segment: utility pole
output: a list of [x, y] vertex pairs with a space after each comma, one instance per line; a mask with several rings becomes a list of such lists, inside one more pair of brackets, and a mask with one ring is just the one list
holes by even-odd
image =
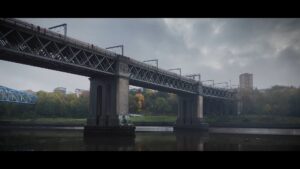
[[191, 74], [189, 75], [184, 75], [187, 77], [192, 77], [195, 81], [195, 77], [198, 77], [198, 81], [201, 81], [201, 75], [199, 74]]
[[211, 81], [213, 85], [211, 86], [214, 86], [214, 80], [204, 80], [206, 81], [201, 81], [202, 83], [205, 82]]
[[222, 84], [226, 84], [228, 89], [228, 82], [221, 82], [219, 83], [215, 83], [215, 85]]
[[106, 49], [119, 48], [121, 48], [121, 52], [123, 57], [124, 55], [124, 46], [122, 45], [116, 45], [118, 46], [113, 46], [105, 48]]
[[54, 29], [59, 27], [63, 27], [64, 29], [64, 35], [66, 38], [67, 34], [67, 24], [65, 23], [63, 24], [62, 24], [50, 27], [47, 29]]
[[181, 68], [174, 68], [172, 69], [167, 69], [170, 71], [174, 70], [178, 70], [180, 73], [180, 77], [181, 75]]
[[150, 60], [146, 60], [142, 62], [156, 62], [156, 66], [158, 70], [158, 59], [152, 59]]

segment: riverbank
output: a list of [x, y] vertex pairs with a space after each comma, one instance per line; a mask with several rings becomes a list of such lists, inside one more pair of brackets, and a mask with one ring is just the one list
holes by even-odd
[[82, 126], [86, 125], [86, 119], [84, 118], [80, 119], [72, 118], [44, 118], [26, 119], [10, 118], [6, 118], [4, 119], [0, 119], [0, 125], [4, 126], [6, 125], [11, 126], [15, 125], [30, 126]]
[[[39, 126], [82, 126], [86, 125], [86, 118], [1, 118], [0, 121], [0, 125], [23, 125], [28, 126], [32, 125]], [[158, 116], [145, 115], [141, 116], [131, 116], [129, 119], [129, 123], [132, 123], [136, 125], [149, 126], [149, 125], [160, 126], [172, 126], [175, 122], [177, 117], [175, 116], [168, 116], [164, 115]]]
[[[300, 129], [300, 117], [291, 117], [269, 116], [245, 115], [243, 116], [206, 116], [204, 119], [209, 125], [211, 127], [241, 128], [267, 128]], [[0, 126], [14, 126], [18, 125], [25, 126], [37, 126], [72, 127], [82, 126], [86, 125], [86, 118], [75, 119], [77, 118], [41, 118], [29, 119], [7, 118], [2, 118], [0, 121]], [[157, 116], [145, 115], [143, 116], [138, 116], [130, 117], [130, 122], [136, 126], [174, 126], [177, 116]]]
[[227, 129], [214, 129], [208, 133], [194, 134], [196, 133], [178, 133], [162, 129], [166, 127], [139, 127], [135, 128], [141, 132], [137, 132], [134, 139], [123, 138], [119, 139], [109, 137], [101, 138], [83, 138], [83, 126], [80, 130], [72, 129], [68, 130], [62, 129], [56, 129], [52, 130], [46, 129], [15, 129], [6, 131], [0, 130], [0, 136], [1, 140], [0, 145], [0, 151], [164, 151], [246, 151], [293, 151], [300, 150], [300, 140], [299, 131], [295, 131], [291, 130], [287, 131], [275, 129], [268, 130], [264, 129], [253, 130]]
[[[208, 133], [213, 134], [231, 134], [256, 135], [269, 135], [290, 136], [298, 136], [300, 139], [300, 129], [289, 129], [267, 128], [236, 128], [214, 127], [210, 127], [208, 131], [203, 132], [199, 132], [200, 136], [204, 136], [208, 134]], [[83, 132], [84, 128], [84, 126], [69, 127], [63, 126], [8, 126], [1, 126], [0, 124], [0, 133], [13, 133], [21, 131], [28, 131], [32, 132], [37, 131], [55, 131], [59, 132], [63, 131], [78, 132], [78, 131]], [[173, 130], [175, 129], [171, 126], [136, 126], [135, 128], [135, 132], [141, 133], [146, 132], [156, 132], [160, 133], [164, 132], [171, 133], [175, 131]], [[192, 132], [183, 132], [185, 133], [179, 132], [175, 132], [179, 135], [185, 135], [193, 133], [193, 134], [197, 134], [198, 133]]]
[[203, 119], [212, 127], [220, 127], [241, 128], [287, 128], [285, 129], [292, 128], [300, 128], [300, 117], [281, 116], [257, 115], [241, 115], [239, 116], [207, 116]]

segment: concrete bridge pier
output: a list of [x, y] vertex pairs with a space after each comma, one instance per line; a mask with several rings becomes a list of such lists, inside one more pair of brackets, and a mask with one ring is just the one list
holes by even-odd
[[179, 96], [178, 99], [178, 115], [174, 129], [175, 130], [189, 129], [206, 130], [208, 129], [208, 124], [203, 122], [203, 96], [197, 95], [191, 95], [189, 96]]
[[134, 136], [135, 128], [134, 126], [126, 125], [121, 125], [119, 119], [119, 115], [124, 115], [128, 113], [128, 105], [129, 75], [125, 57], [119, 57], [116, 67], [117, 72], [118, 72], [116, 76], [108, 76], [94, 77], [90, 78], [90, 96], [89, 113], [87, 121], [87, 124], [84, 128], [84, 136], [100, 136], [104, 135], [109, 136]]

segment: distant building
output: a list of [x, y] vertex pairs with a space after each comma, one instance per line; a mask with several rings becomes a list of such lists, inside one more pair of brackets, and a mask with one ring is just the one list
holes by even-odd
[[251, 103], [253, 103], [253, 82], [253, 74], [248, 73], [244, 73], [239, 76], [239, 83], [238, 100], [238, 105], [237, 109], [238, 115], [242, 113], [242, 114], [251, 112], [250, 111]]
[[240, 83], [239, 85], [241, 90], [245, 90], [249, 91], [253, 90], [253, 74], [248, 73], [244, 73], [240, 75], [239, 78], [239, 83]]
[[57, 93], [61, 93], [65, 95], [66, 93], [66, 88], [62, 87], [58, 87], [54, 89], [54, 92]]
[[82, 96], [80, 95], [87, 96], [89, 95], [89, 91], [88, 90], [80, 89], [75, 89], [75, 93], [77, 97]]

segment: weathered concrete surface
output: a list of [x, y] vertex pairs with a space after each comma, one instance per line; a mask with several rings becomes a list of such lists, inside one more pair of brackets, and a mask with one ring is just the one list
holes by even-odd
[[89, 114], [87, 122], [88, 127], [89, 126], [119, 126], [119, 121], [116, 109], [116, 82], [115, 78], [107, 77], [100, 77], [102, 78], [96, 77], [98, 78], [90, 78], [91, 83], [90, 90], [90, 97]]
[[129, 104], [128, 98], [129, 96], [129, 82], [127, 78], [126, 78], [121, 77], [117, 79], [117, 89], [116, 98], [116, 110], [118, 115], [123, 115], [128, 114], [129, 107], [128, 103]]
[[135, 128], [134, 126], [120, 126], [119, 115], [123, 115], [128, 114], [128, 103], [129, 81], [129, 77], [127, 61], [129, 59], [125, 57], [119, 57], [116, 67], [117, 72], [116, 76], [106, 76], [96, 77], [90, 78], [90, 106], [88, 119], [87, 124], [84, 129], [85, 136], [106, 135], [133, 135]]

